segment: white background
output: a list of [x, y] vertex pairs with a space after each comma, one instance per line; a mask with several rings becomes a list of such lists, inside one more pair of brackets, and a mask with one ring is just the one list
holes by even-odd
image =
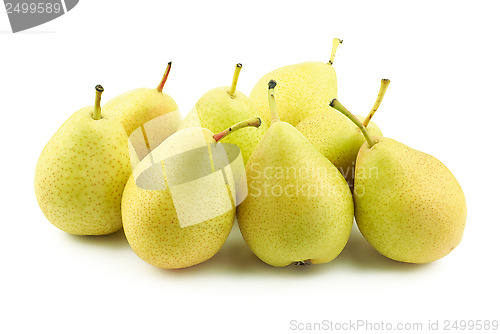
[[[498, 236], [500, 232], [498, 213], [498, 142], [500, 79], [499, 6], [492, 1], [417, 1], [413, 6], [401, 1], [285, 1], [177, 1], [107, 1], [85, 0], [61, 18], [22, 33], [11, 34], [6, 14], [0, 13], [0, 97], [2, 158], [0, 255], [2, 271], [0, 286], [0, 333], [178, 333], [182, 332], [291, 333], [290, 321], [309, 322], [331, 321], [416, 322], [440, 321], [441, 329], [445, 320], [499, 320]], [[185, 116], [202, 94], [214, 87], [230, 84], [235, 63], [244, 63], [238, 88], [247, 94], [262, 75], [281, 66], [309, 60], [328, 61], [333, 37], [343, 38], [334, 65], [338, 75], [339, 97], [343, 104], [360, 115], [370, 111], [382, 77], [392, 79], [385, 99], [374, 119], [386, 136], [436, 156], [450, 168], [463, 187], [468, 203], [468, 219], [462, 244], [447, 257], [428, 265], [412, 265], [393, 262], [376, 253], [355, 229], [343, 253], [330, 264], [304, 267], [273, 268], [259, 261], [244, 243], [237, 227], [215, 258], [189, 269], [170, 271], [157, 269], [139, 259], [129, 247], [122, 231], [105, 237], [75, 237], [62, 232], [46, 221], [37, 204], [33, 187], [34, 170], [38, 156], [49, 139], [73, 112], [93, 103], [95, 84], [104, 85], [103, 103], [119, 93], [138, 87], [156, 87], [168, 60], [174, 63], [165, 91], [175, 99]]]

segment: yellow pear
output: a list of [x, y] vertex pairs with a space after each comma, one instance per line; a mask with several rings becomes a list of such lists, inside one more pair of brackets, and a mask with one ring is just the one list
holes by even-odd
[[418, 151], [390, 138], [371, 136], [361, 122], [336, 100], [332, 100], [332, 106], [343, 113], [361, 129], [366, 139], [358, 154], [355, 175], [354, 196], [356, 221], [360, 231], [369, 243], [382, 254], [394, 260], [411, 263], [427, 263], [440, 259], [452, 251], [461, 242], [466, 220], [466, 204], [464, 194], [457, 180], [444, 164], [431, 155]]
[[333, 97], [337, 97], [337, 82], [336, 73], [332, 65], [338, 45], [343, 42], [335, 37], [330, 59], [328, 63], [310, 61], [283, 67], [270, 72], [262, 77], [253, 88], [249, 96], [250, 99], [254, 104], [258, 113], [266, 124], [270, 124], [271, 116], [267, 95], [268, 82], [272, 79], [280, 83], [280, 93], [276, 98], [277, 103], [280, 107], [280, 119], [294, 126], [303, 120], [324, 110], [322, 106], [327, 106]]
[[237, 216], [240, 230], [244, 239], [253, 252], [263, 261], [270, 265], [280, 267], [295, 263], [326, 263], [337, 257], [347, 243], [353, 223], [353, 201], [348, 185], [338, 170], [318, 151], [310, 143], [300, 132], [287, 122], [280, 121], [276, 108], [274, 93], [276, 82], [271, 80], [269, 84], [269, 102], [273, 114], [271, 123], [263, 138], [251, 156], [246, 166], [248, 189], [248, 197], [237, 207]]
[[241, 122], [215, 135], [208, 129], [196, 128], [188, 128], [176, 132], [141, 161], [130, 178], [124, 190], [122, 205], [124, 231], [130, 246], [141, 259], [156, 267], [169, 269], [190, 267], [205, 261], [215, 255], [222, 246], [231, 231], [235, 215], [235, 181], [232, 176], [233, 170], [229, 160], [224, 161], [226, 152], [216, 143], [230, 133], [247, 126], [259, 127], [261, 119], [257, 118], [247, 121]]
[[101, 116], [100, 100], [103, 89], [99, 84], [96, 88], [96, 102], [94, 107], [86, 107], [76, 112], [67, 120], [50, 140], [42, 151], [37, 164], [35, 174], [35, 193], [40, 207], [45, 216], [53, 225], [66, 232], [78, 235], [103, 235], [115, 232], [122, 227], [121, 212], [121, 205], [122, 193], [131, 171], [130, 161], [128, 153], [127, 135], [118, 121]]
[[[197, 102], [195, 106], [182, 122], [180, 128], [195, 127], [201, 127], [209, 129], [215, 133], [222, 131], [242, 119], [253, 117], [257, 114], [255, 108], [247, 96], [241, 92], [236, 90], [239, 74], [242, 68], [242, 64], [237, 64], [234, 72], [232, 85], [229, 87], [220, 87], [212, 89], [201, 97]], [[240, 148], [244, 162], [247, 162], [255, 147], [259, 142], [268, 126], [265, 122], [257, 129], [242, 129], [221, 141], [236, 145]]]
[[[334, 111], [329, 104], [324, 106], [325, 112], [310, 117], [300, 122], [296, 127], [322, 154], [336, 166], [346, 179], [351, 188], [354, 180], [354, 169], [356, 159], [359, 149], [365, 141], [365, 139], [359, 128], [343, 115], [335, 110]], [[366, 117], [357, 116], [363, 123], [371, 135], [382, 136], [382, 132], [374, 123], [370, 121], [374, 114], [378, 109], [381, 103], [390, 82], [388, 79], [382, 79], [379, 93], [372, 109]]]
[[171, 69], [171, 62], [169, 62], [166, 70], [158, 87], [153, 89], [147, 88], [138, 88], [115, 97], [109, 101], [103, 106], [102, 111], [105, 116], [116, 119], [122, 124], [131, 140], [132, 145], [136, 145], [137, 139], [134, 133], [139, 135], [141, 142], [143, 139], [147, 143], [149, 150], [152, 150], [178, 129], [182, 118], [177, 105], [173, 98], [163, 92], [163, 89]]

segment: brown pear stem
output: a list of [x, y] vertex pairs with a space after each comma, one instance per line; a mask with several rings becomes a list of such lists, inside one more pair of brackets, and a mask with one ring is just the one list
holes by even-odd
[[96, 95], [95, 100], [94, 111], [92, 115], [92, 117], [94, 120], [98, 120], [102, 118], [101, 111], [101, 107], [100, 105], [102, 93], [104, 90], [104, 89], [101, 85], [97, 85], [96, 87], [95, 85]]
[[347, 110], [337, 99], [333, 99], [329, 105], [343, 114], [359, 127], [365, 138], [368, 144], [369, 148], [376, 144], [376, 143], [373, 139], [368, 132], [366, 128], [357, 117]]
[[254, 117], [256, 118], [249, 119], [238, 123], [226, 129], [219, 133], [213, 135], [213, 138], [217, 143], [231, 133], [240, 129], [251, 126], [254, 127], [259, 127], [261, 124], [261, 119], [258, 117]]
[[232, 84], [228, 92], [229, 95], [233, 98], [235, 98], [236, 87], [237, 85], [239, 75], [242, 68], [242, 64], [241, 63], [237, 63], [239, 64], [236, 64], [235, 70], [234, 72]]
[[363, 124], [366, 128], [367, 127], [371, 119], [375, 113], [378, 109], [384, 97], [386, 91], [390, 83], [390, 79], [382, 79], [381, 82], [380, 89], [376, 100], [370, 112], [366, 117], [364, 120]]
[[162, 92], [167, 79], [170, 72], [171, 67], [172, 63], [173, 62], [169, 62], [163, 76], [161, 81], [157, 87], [158, 92]]
[[274, 93], [274, 89], [278, 83], [274, 80], [270, 80], [268, 84], [268, 98], [270, 107], [271, 115], [271, 124], [275, 122], [279, 122], [280, 120], [279, 115], [277, 111], [276, 101]]
[[329, 65], [331, 65], [333, 64], [336, 53], [336, 51], [338, 47], [343, 41], [338, 38], [334, 38], [333, 43], [332, 50], [330, 58], [328, 62]]

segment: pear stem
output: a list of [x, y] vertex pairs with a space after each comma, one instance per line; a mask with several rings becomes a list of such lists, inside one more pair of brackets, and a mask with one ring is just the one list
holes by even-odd
[[328, 62], [329, 65], [332, 65], [336, 54], [336, 51], [338, 47], [343, 41], [338, 38], [334, 38], [333, 43], [332, 50], [330, 58]]
[[228, 92], [228, 94], [232, 97], [230, 98], [234, 98], [236, 97], [235, 93], [239, 75], [242, 68], [242, 64], [240, 63], [238, 63], [235, 68], [232, 84]]
[[369, 148], [376, 144], [376, 143], [368, 132], [366, 128], [357, 117], [347, 110], [337, 99], [333, 99], [329, 105], [343, 114], [359, 127], [365, 138], [368, 144]]
[[170, 72], [171, 67], [172, 63], [173, 62], [169, 62], [163, 76], [161, 81], [157, 87], [158, 92], [162, 92], [167, 79]]
[[251, 126], [255, 127], [259, 127], [261, 124], [261, 119], [258, 117], [254, 117], [256, 118], [249, 119], [238, 123], [226, 129], [219, 133], [213, 135], [213, 138], [217, 143], [231, 133], [240, 129]]
[[104, 89], [101, 85], [97, 85], [96, 87], [95, 85], [96, 95], [95, 100], [94, 111], [92, 115], [92, 117], [94, 120], [98, 120], [102, 118], [101, 111], [101, 107], [100, 105], [102, 93], [104, 90]]
[[381, 82], [380, 89], [377, 98], [373, 107], [369, 114], [368, 114], [364, 120], [363, 124], [366, 128], [367, 127], [371, 119], [375, 113], [378, 109], [384, 97], [386, 91], [390, 83], [390, 79], [382, 79]]
[[277, 84], [275, 80], [270, 80], [268, 84], [268, 97], [271, 114], [271, 124], [275, 122], [279, 122], [280, 120], [279, 115], [277, 111], [276, 101], [274, 93], [274, 88], [275, 88]]

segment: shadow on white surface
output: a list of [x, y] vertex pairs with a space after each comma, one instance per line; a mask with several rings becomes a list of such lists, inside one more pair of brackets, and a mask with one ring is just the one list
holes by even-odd
[[168, 275], [177, 276], [185, 276], [204, 274], [237, 274], [259, 276], [293, 276], [300, 277], [321, 272], [339, 271], [343, 266], [355, 271], [368, 271], [393, 272], [399, 273], [426, 270], [433, 264], [422, 265], [403, 263], [392, 260], [378, 253], [363, 237], [355, 225], [354, 225], [349, 241], [340, 255], [330, 263], [315, 265], [291, 265], [281, 268], [275, 268], [261, 261], [250, 249], [244, 241], [235, 222], [231, 235], [218, 253], [208, 261], [192, 267], [178, 270], [167, 270]]
[[358, 269], [387, 271], [402, 272], [423, 270], [431, 265], [429, 264], [413, 264], [400, 262], [392, 260], [380, 254], [365, 240], [355, 224], [354, 225], [349, 240], [343, 251], [336, 260], [352, 266], [359, 267]]
[[126, 239], [123, 229], [121, 229], [118, 231], [108, 235], [96, 236], [83, 236], [67, 234], [68, 238], [73, 239], [70, 241], [93, 247], [98, 247], [116, 250], [121, 249], [129, 249], [130, 247]]
[[[155, 268], [135, 256], [137, 261], [142, 261], [146, 270], [151, 269], [163, 275], [174, 277], [182, 277], [197, 276], [201, 274], [213, 276], [226, 275], [260, 276], [281, 277], [285, 276], [296, 277], [304, 277], [322, 272], [328, 272], [343, 271], [347, 268], [354, 271], [389, 272], [399, 273], [425, 270], [433, 264], [422, 265], [397, 262], [385, 257], [377, 252], [363, 237], [354, 224], [349, 241], [340, 255], [330, 263], [315, 265], [291, 265], [281, 268], [272, 267], [259, 259], [246, 244], [235, 221], [232, 231], [226, 242], [218, 253], [206, 262], [188, 268], [172, 270]], [[112, 234], [103, 236], [82, 236], [68, 235], [72, 242], [78, 243], [85, 247], [100, 248], [123, 252], [123, 256], [128, 256], [124, 253], [130, 251], [130, 247], [126, 239], [123, 229]]]

